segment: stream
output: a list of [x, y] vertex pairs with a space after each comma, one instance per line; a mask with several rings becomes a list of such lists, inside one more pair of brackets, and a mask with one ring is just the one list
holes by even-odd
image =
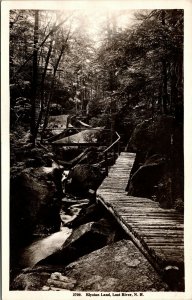
[[[61, 225], [60, 231], [54, 233], [47, 237], [38, 239], [38, 240], [34, 242], [22, 250], [20, 257], [20, 265], [24, 267], [32, 267], [40, 261], [45, 258], [52, 254], [61, 248], [64, 243], [71, 234], [73, 230], [67, 227], [67, 224], [75, 219], [79, 214], [83, 207], [89, 203], [88, 199], [79, 200], [80, 203], [77, 203], [77, 200], [70, 200], [69, 198], [64, 198], [63, 201], [64, 204], [60, 211]], [[68, 204], [66, 207], [66, 203]]]
[[34, 242], [23, 250], [23, 253], [22, 253], [20, 262], [22, 266], [28, 267], [32, 267], [40, 261], [55, 252], [55, 251], [60, 249], [63, 244], [71, 234], [73, 230], [68, 228], [69, 227], [63, 227], [61, 231], [54, 233], [47, 237]]

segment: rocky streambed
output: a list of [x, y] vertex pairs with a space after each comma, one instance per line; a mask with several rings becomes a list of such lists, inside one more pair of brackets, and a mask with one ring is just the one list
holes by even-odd
[[166, 291], [168, 288], [146, 259], [117, 225], [98, 204], [88, 199], [81, 199], [65, 197], [62, 202], [61, 217], [62, 223], [61, 230], [46, 237], [38, 240], [26, 247], [21, 254], [20, 263], [23, 267], [12, 282], [11, 289], [16, 290], [25, 290], [64, 291], [66, 290], [79, 291]]
[[[55, 156], [50, 150], [39, 147], [32, 149], [28, 146], [24, 147], [22, 154], [20, 146], [14, 148], [15, 152], [12, 158], [14, 163], [11, 169], [10, 214], [10, 290], [37, 290], [48, 289], [47, 286], [51, 286], [52, 289], [63, 289], [66, 284], [62, 283], [60, 287], [53, 281], [59, 278], [67, 280], [64, 276], [64, 268], [80, 258], [119, 240], [124, 236], [121, 230], [109, 217], [102, 207], [97, 204], [95, 193], [97, 187], [103, 179], [103, 174], [99, 171], [97, 167], [93, 167], [86, 162], [76, 166], [73, 170], [65, 172], [65, 168], [61, 165], [55, 162]], [[70, 283], [66, 289], [73, 289], [74, 285], [74, 279], [72, 279], [73, 285], [70, 280]], [[69, 175], [66, 182], [65, 174]]]
[[[102, 171], [96, 164], [90, 163], [93, 158], [95, 163], [96, 154], [94, 150], [88, 152], [84, 158], [80, 157], [82, 162], [77, 164], [76, 157], [82, 154], [76, 153], [69, 162], [60, 160], [65, 156], [66, 150], [59, 154], [51, 153], [52, 149], [37, 147], [31, 150], [30, 146], [23, 149], [19, 146], [14, 148], [16, 150], [12, 159], [17, 161], [16, 167], [12, 166], [10, 202], [10, 269], [11, 275], [10, 290], [62, 290], [85, 291], [167, 291], [168, 287], [143, 255], [136, 247], [115, 221], [97, 201], [95, 191], [105, 177]], [[65, 176], [65, 168], [69, 168], [73, 167], [69, 173], [64, 187], [61, 182]]]
[[[19, 256], [19, 266], [20, 270], [11, 283], [11, 289], [22, 290], [35, 290], [48, 289], [47, 285], [56, 289], [63, 289], [64, 285], [66, 289], [73, 289], [74, 285], [74, 279], [66, 279], [63, 274], [66, 266], [68, 266], [75, 261], [78, 261], [79, 258], [89, 254], [96, 250], [112, 244], [121, 239], [124, 235], [120, 228], [107, 216], [105, 211], [95, 202], [89, 199], [80, 199], [76, 197], [66, 196], [62, 200], [60, 214], [61, 222], [61, 226], [59, 231], [38, 239], [22, 249]], [[57, 282], [53, 282], [61, 277], [65, 281], [69, 280], [69, 285], [61, 283], [60, 287]]]

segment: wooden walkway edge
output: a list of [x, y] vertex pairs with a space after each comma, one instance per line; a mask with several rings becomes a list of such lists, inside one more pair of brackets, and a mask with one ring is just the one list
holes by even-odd
[[131, 238], [137, 246], [153, 265], [160, 271], [164, 270], [168, 266], [178, 267], [179, 269], [183, 270], [184, 266], [184, 225], [183, 215], [173, 209], [166, 209], [160, 208], [159, 203], [149, 199], [130, 196], [127, 196], [125, 190], [135, 158], [135, 154], [123, 152], [116, 161], [115, 165], [110, 168], [109, 175], [105, 179], [97, 191], [97, 199], [114, 217], [124, 230]]

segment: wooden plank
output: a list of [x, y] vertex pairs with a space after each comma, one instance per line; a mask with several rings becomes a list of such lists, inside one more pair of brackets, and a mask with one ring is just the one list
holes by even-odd
[[141, 236], [145, 237], [149, 237], [151, 236], [156, 237], [164, 235], [165, 237], [169, 237], [171, 238], [175, 236], [176, 237], [178, 237], [183, 238], [184, 236], [183, 232], [179, 233], [175, 233], [175, 231], [174, 230], [170, 231], [172, 230], [167, 231], [169, 230], [166, 231], [166, 230], [161, 231], [163, 230], [157, 232], [157, 231], [152, 230], [149, 232], [150, 231], [145, 231], [141, 230], [140, 232]]
[[178, 234], [173, 231], [170, 233], [171, 232], [167, 232], [163, 230], [164, 231], [159, 232], [161, 233], [157, 232], [152, 232], [154, 231], [149, 232], [145, 232], [141, 231], [141, 236], [144, 237], [150, 238], [150, 237], [154, 238], [155, 237], [159, 238], [159, 237], [161, 238], [162, 237], [166, 239], [169, 238], [167, 239], [171, 238], [170, 239], [173, 237], [174, 238], [178, 238], [182, 240], [184, 239], [184, 235], [180, 234]]
[[[176, 222], [176, 221], [171, 222], [170, 220], [164, 221], [166, 220], [150, 220], [145, 221], [137, 218], [138, 219], [130, 218], [125, 220], [127, 221], [125, 222], [129, 222], [131, 224], [140, 224], [140, 225], [144, 224], [148, 224], [149, 221], [151, 225], [161, 225], [161, 224], [169, 226], [171, 225], [173, 226], [177, 226], [181, 228], [182, 228], [182, 224], [181, 226], [180, 222]], [[125, 219], [126, 218], [122, 215], [121, 214], [121, 218]]]
[[154, 240], [157, 241], [162, 240], [167, 241], [171, 240], [169, 241], [174, 241], [176, 240], [181, 241], [182, 245], [184, 242], [184, 236], [176, 235], [169, 235], [171, 234], [165, 235], [167, 234], [161, 235], [163, 234], [157, 235], [158, 234], [154, 235], [150, 234], [149, 235], [145, 234], [140, 234], [141, 238], [146, 241]]
[[184, 227], [183, 223], [184, 219], [182, 214], [177, 212], [173, 209], [164, 209], [159, 206], [159, 203], [147, 198], [128, 196], [125, 190], [135, 158], [135, 155], [130, 155], [126, 153], [122, 153], [116, 161], [115, 165], [110, 168], [109, 175], [104, 181], [97, 191], [98, 199], [114, 217], [121, 226], [129, 235], [142, 252], [145, 254], [154, 265], [158, 262], [162, 262], [165, 264], [170, 262], [183, 263], [184, 233]]
[[[155, 229], [164, 230], [162, 231], [166, 230], [170, 230], [174, 231], [173, 230], [177, 232], [179, 232], [183, 231], [183, 228], [181, 227], [174, 226], [172, 227], [167, 225], [163, 226], [162, 224], [160, 227], [158, 223], [155, 227], [155, 225], [149, 225], [145, 228], [149, 231]], [[140, 231], [139, 232], [141, 231], [143, 227], [143, 224], [142, 226], [138, 226], [138, 224], [131, 224], [131, 228], [136, 231]], [[140, 227], [141, 227], [142, 227], [141, 230]]]
[[180, 238], [182, 240], [184, 237], [184, 235], [180, 234], [176, 234], [176, 233], [172, 231], [172, 233], [163, 231], [162, 233], [162, 231], [159, 233], [151, 231], [152, 232], [145, 232], [141, 231], [141, 236], [146, 237], [158, 237], [156, 238], [160, 237], [164, 237], [165, 239], [169, 238], [176, 237]]
[[160, 257], [163, 253], [163, 255], [168, 257], [166, 258], [171, 260], [174, 256], [177, 259], [183, 260], [184, 256], [184, 252], [183, 249], [176, 249], [174, 248], [173, 250], [173, 247], [168, 249], [168, 248], [166, 249], [154, 247], [153, 250], [156, 254], [156, 255], [160, 255]]
[[[128, 219], [126, 220], [130, 220], [131, 222], [135, 220], [138, 220], [138, 222], [142, 221], [149, 223], [161, 223], [163, 222], [165, 224], [183, 224], [182, 219], [177, 218], [173, 218], [160, 216], [159, 215], [155, 216], [155, 215], [150, 217], [146, 215], [136, 214], [135, 215], [121, 214], [122, 217]], [[142, 220], [145, 218], [147, 218], [147, 220]]]
[[[107, 199], [113, 200], [113, 201], [118, 203], [120, 198], [120, 201], [124, 201], [122, 202], [125, 203], [133, 205], [137, 205], [141, 204], [141, 205], [143, 204], [147, 209], [147, 204], [151, 204], [152, 207], [159, 207], [161, 209], [159, 206], [159, 203], [148, 200], [147, 201], [143, 200], [139, 200], [137, 201], [133, 199], [134, 200], [131, 200], [125, 197], [127, 196], [125, 194], [124, 197], [123, 199], [121, 195], [121, 198], [119, 197], [116, 197], [114, 194], [114, 198], [112, 198], [113, 194], [112, 190], [111, 192], [107, 192], [104, 194], [102, 195]], [[123, 192], [125, 193], [125, 191]]]
[[129, 206], [124, 206], [124, 208], [120, 208], [118, 209], [120, 213], [125, 213], [125, 215], [135, 215], [148, 216], [150, 219], [150, 216], [157, 217], [157, 215], [160, 219], [160, 217], [175, 218], [180, 220], [184, 220], [184, 218], [183, 216], [176, 213], [168, 212], [159, 211], [158, 209], [154, 209], [148, 210], [144, 208], [146, 207], [142, 208], [142, 207], [138, 209], [137, 207], [134, 207], [134, 209], [129, 209]]
[[[162, 230], [169, 229], [177, 231], [178, 229], [179, 231], [183, 228], [181, 226], [175, 225], [166, 224], [165, 226], [157, 224], [152, 224], [147, 227], [149, 231], [154, 228]], [[140, 227], [142, 227], [142, 224], [139, 228], [138, 224], [139, 226], [139, 223], [132, 223], [130, 222], [128, 223], [124, 221], [126, 223], [124, 224], [130, 225], [132, 229], [138, 232], [140, 232]]]
[[[104, 188], [103, 186], [102, 191], [104, 192], [111, 191], [111, 188], [105, 188], [107, 187]], [[124, 191], [121, 189], [117, 189], [116, 192], [123, 194], [124, 194]], [[100, 189], [99, 193], [97, 193], [97, 197], [98, 196], [100, 195], [101, 197], [102, 193]]]
[[106, 200], [107, 200], [117, 204], [119, 207], [120, 210], [122, 207], [122, 205], [126, 205], [129, 206], [130, 209], [134, 208], [134, 206], [139, 207], [141, 206], [147, 208], [145, 209], [154, 208], [159, 208], [159, 204], [158, 203], [154, 203], [150, 201], [145, 201], [147, 202], [141, 201], [136, 201], [138, 202], [131, 201], [125, 198], [125, 194], [124, 196], [120, 196], [119, 194], [119, 199], [113, 199], [112, 196], [112, 192], [111, 190], [111, 195], [109, 195], [109, 192], [105, 194], [103, 194], [103, 198], [104, 196]]
[[123, 186], [122, 189], [125, 185], [125, 181], [119, 180], [116, 182], [113, 181], [115, 180], [107, 180], [100, 186], [106, 185], [110, 185], [111, 187], [111, 188], [115, 189], [115, 185], [116, 186], [122, 185]]
[[154, 251], [157, 253], [163, 253], [168, 255], [179, 256], [184, 256], [184, 249], [182, 248], [173, 248], [173, 246], [169, 248], [165, 248], [159, 247], [161, 248], [154, 246], [153, 248], [153, 252]]
[[156, 215], [152, 215], [150, 216], [138, 214], [132, 215], [124, 214], [120, 214], [122, 217], [131, 222], [135, 220], [141, 221], [142, 223], [144, 222], [150, 225], [150, 223], [153, 224], [160, 223], [164, 223], [162, 224], [166, 225], [170, 223], [181, 225], [183, 228], [184, 224], [183, 219], [178, 218], [174, 217], [167, 217], [163, 218], [163, 216]]
[[144, 241], [147, 241], [149, 244], [154, 242], [155, 243], [159, 245], [162, 243], [168, 245], [171, 243], [171, 244], [175, 243], [173, 244], [179, 243], [177, 244], [182, 245], [184, 241], [184, 240], [179, 237], [172, 237], [174, 236], [170, 237], [171, 236], [167, 237], [163, 236], [159, 237], [155, 236], [151, 237], [145, 237], [147, 236], [143, 237]]
[[[116, 201], [112, 200], [113, 203], [119, 206], [119, 211], [124, 210], [128, 212], [135, 213], [133, 212], [141, 211], [144, 213], [156, 213], [161, 214], [166, 216], [167, 215], [178, 216], [182, 218], [184, 218], [185, 217], [181, 214], [175, 211], [164, 210], [164, 209], [154, 206], [150, 207], [149, 205], [151, 204], [150, 202], [146, 203], [142, 206], [140, 208], [139, 204], [141, 203], [137, 204], [134, 203], [132, 204], [128, 202], [124, 202], [123, 199], [121, 204], [120, 201], [122, 200]], [[150, 204], [148, 205], [146, 207], [146, 204]], [[106, 199], [108, 198], [106, 197], [105, 197]], [[126, 209], [128, 208], [129, 210]]]
[[[112, 189], [111, 185], [108, 185], [106, 184], [101, 187], [105, 190], [108, 189], [111, 191]], [[115, 189], [116, 191], [121, 190], [122, 192], [122, 186], [116, 186]]]
[[118, 211], [121, 216], [126, 218], [130, 220], [135, 219], [141, 220], [145, 218], [147, 219], [146, 221], [150, 222], [150, 220], [156, 220], [154, 219], [160, 220], [164, 220], [165, 222], [172, 221], [170, 222], [175, 222], [181, 224], [185, 223], [184, 222], [183, 218], [182, 218], [175, 216], [165, 216], [157, 214], [144, 214], [140, 213], [134, 214], [130, 214], [123, 212]]
[[[162, 230], [169, 229], [177, 231], [178, 229], [179, 231], [183, 228], [177, 225], [172, 225], [168, 224], [170, 225], [167, 224], [166, 226], [159, 226], [159, 224], [156, 226], [152, 226], [154, 225], [148, 226], [148, 229], [149, 231], [154, 228]], [[138, 228], [138, 224], [140, 223], [135, 224], [137, 223], [133, 223], [129, 222], [130, 223], [125, 222], [125, 224], [130, 225], [132, 229], [136, 231], [136, 232], [140, 232], [141, 231], [139, 226]], [[124, 220], [123, 217], [122, 219]]]
[[123, 213], [128, 216], [128, 215], [133, 216], [147, 216], [152, 217], [150, 216], [157, 217], [162, 218], [160, 217], [166, 218], [170, 218], [182, 220], [184, 219], [183, 216], [176, 213], [172, 213], [155, 210], [156, 209], [150, 210], [146, 210], [141, 208], [139, 209], [129, 210], [129, 205], [128, 207], [124, 206], [124, 208], [119, 208], [118, 211], [123, 214]]
[[175, 246], [175, 248], [176, 248], [180, 251], [182, 252], [184, 248], [182, 245], [175, 244], [175, 245], [173, 248], [173, 244], [168, 244], [166, 245], [154, 243], [149, 243], [147, 244], [155, 250], [158, 249], [165, 252], [168, 250], [172, 250], [173, 253], [174, 251], [173, 252]]
[[[147, 198], [135, 197], [127, 195], [127, 193], [128, 192], [124, 191], [124, 196], [123, 200], [124, 202], [137, 203], [148, 203], [148, 202], [159, 206], [159, 203]], [[116, 199], [119, 199], [119, 195], [118, 192], [107, 192], [109, 191], [103, 192], [102, 190], [103, 195], [105, 196], [109, 196], [113, 197], [114, 201]], [[170, 211], [176, 211], [173, 209], [168, 209]], [[159, 207], [159, 208], [164, 210], [167, 211], [167, 209], [165, 209]], [[99, 192], [100, 188], [100, 186], [98, 190]], [[122, 197], [121, 195], [120, 197]]]
[[121, 214], [120, 214], [125, 220], [126, 221], [142, 224], [147, 224], [151, 225], [156, 224], [164, 225], [173, 224], [178, 225], [182, 227], [183, 227], [183, 224], [180, 222], [176, 222], [178, 221], [173, 219], [169, 219], [155, 218], [146, 218], [144, 217], [140, 218], [136, 216], [129, 216]]

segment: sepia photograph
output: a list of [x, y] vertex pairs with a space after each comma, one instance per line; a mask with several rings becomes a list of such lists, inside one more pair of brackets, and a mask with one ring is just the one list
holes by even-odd
[[122, 297], [139, 296], [145, 298], [145, 292], [181, 295], [186, 292], [184, 233], [184, 214], [186, 210], [184, 192], [184, 8], [145, 8], [124, 6], [116, 1], [98, 1], [96, 6], [84, 1], [70, 7], [68, 0], [49, 7], [49, 1], [43, 1], [39, 7], [29, 1], [31, 5], [24, 7], [14, 5], [7, 9], [8, 21], [7, 36], [9, 40], [8, 55], [8, 90], [7, 101], [9, 117], [8, 127], [9, 141], [8, 162], [8, 195], [7, 199], [9, 228], [7, 232], [9, 248], [7, 253], [9, 270], [8, 291], [38, 291], [55, 294], [69, 293], [71, 298], [104, 297]]

